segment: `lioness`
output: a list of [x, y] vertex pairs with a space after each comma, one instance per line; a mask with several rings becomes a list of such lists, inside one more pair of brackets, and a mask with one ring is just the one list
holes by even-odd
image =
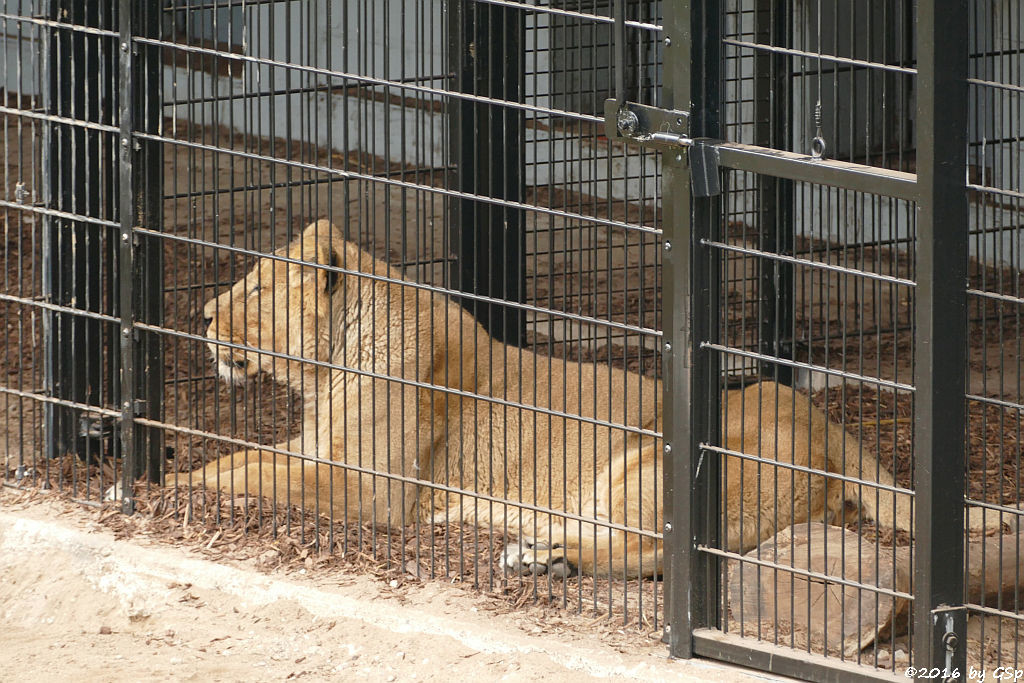
[[[202, 471], [204, 481], [226, 490], [274, 497], [353, 520], [403, 524], [415, 511], [425, 520], [454, 520], [503, 528], [521, 539], [506, 551], [507, 567], [527, 571], [610, 573], [616, 576], [654, 575], [662, 571], [660, 542], [624, 529], [660, 530], [663, 520], [660, 497], [662, 446], [653, 434], [660, 430], [660, 382], [622, 370], [561, 360], [495, 342], [467, 311], [445, 296], [403, 281], [400, 272], [351, 244], [327, 220], [310, 224], [295, 241], [261, 261], [238, 283], [206, 304], [209, 344], [223, 378], [234, 383], [264, 371], [295, 389], [304, 399], [301, 433], [275, 449], [307, 455], [301, 459], [261, 449], [239, 452], [209, 463]], [[786, 386], [765, 382], [727, 393], [724, 428], [727, 449], [793, 465], [781, 471], [733, 455], [725, 456], [726, 548], [743, 552], [793, 522], [838, 516], [850, 500], [885, 527], [910, 530], [910, 496], [863, 487], [851, 481], [807, 474], [806, 467], [893, 486], [893, 479], [854, 438]]]

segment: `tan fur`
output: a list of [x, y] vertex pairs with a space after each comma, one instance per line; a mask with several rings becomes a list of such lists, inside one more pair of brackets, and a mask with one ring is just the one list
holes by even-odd
[[[211, 341], [210, 346], [225, 378], [238, 381], [264, 370], [305, 397], [300, 435], [276, 448], [320, 459], [321, 463], [266, 451], [239, 452], [208, 464], [203, 471], [205, 481], [229, 491], [266, 495], [350, 520], [405, 524], [417, 513], [424, 520], [458, 520], [496, 528], [553, 547], [540, 560], [563, 557], [584, 572], [628, 576], [657, 574], [662, 568], [661, 544], [649, 536], [557, 515], [559, 511], [613, 525], [652, 532], [662, 530], [662, 445], [649, 433], [660, 431], [661, 386], [655, 380], [605, 366], [564, 361], [496, 343], [464, 309], [443, 295], [405, 285], [399, 272], [344, 240], [341, 232], [322, 219], [306, 228], [301, 237], [278, 252], [280, 257], [374, 275], [376, 279], [270, 258], [262, 259], [251, 273], [205, 306]], [[797, 466], [785, 470], [732, 456], [725, 456], [724, 505], [727, 511], [727, 548], [743, 552], [793, 522], [841, 516], [845, 501], [861, 501], [863, 511], [887, 527], [910, 530], [910, 497], [806, 473], [808, 467], [892, 486], [892, 478], [855, 439], [787, 386], [764, 382], [727, 393], [723, 424], [728, 449]], [[320, 361], [320, 365], [288, 360], [273, 353]], [[368, 470], [387, 472], [401, 479], [376, 476]], [[627, 425], [632, 431], [606, 427], [605, 423]], [[436, 489], [417, 482], [433, 482], [449, 489]], [[331, 466], [326, 461], [346, 463], [350, 468]], [[547, 412], [537, 412], [517, 405], [536, 406]], [[524, 509], [499, 500], [522, 502]]]

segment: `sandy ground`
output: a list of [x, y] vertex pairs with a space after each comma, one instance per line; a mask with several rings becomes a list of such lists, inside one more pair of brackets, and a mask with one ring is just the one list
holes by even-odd
[[709, 662], [668, 660], [665, 646], [656, 641], [611, 644], [595, 637], [581, 618], [579, 628], [546, 629], [541, 611], [499, 614], [493, 600], [437, 582], [426, 582], [400, 595], [389, 591], [389, 584], [364, 575], [339, 572], [263, 572], [244, 562], [212, 563], [185, 549], [143, 537], [121, 542], [97, 521], [98, 512], [59, 500], [23, 502], [8, 489], [0, 489], [0, 627], [3, 634], [2, 681], [196, 680], [211, 681], [292, 680], [515, 680], [615, 678], [624, 680], [747, 681], [776, 679]]

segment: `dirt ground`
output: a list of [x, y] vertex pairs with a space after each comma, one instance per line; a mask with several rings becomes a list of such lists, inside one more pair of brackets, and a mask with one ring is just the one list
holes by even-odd
[[0, 629], [4, 633], [3, 680], [193, 680], [214, 681], [269, 680], [351, 680], [400, 681], [588, 679], [741, 681], [766, 680], [766, 676], [707, 662], [670, 661], [656, 634], [642, 640], [537, 606], [510, 612], [497, 600], [438, 581], [426, 581], [412, 588], [349, 570], [261, 569], [252, 561], [209, 561], [192, 551], [141, 534], [123, 541], [101, 522], [102, 513], [50, 495], [30, 495], [0, 486]]

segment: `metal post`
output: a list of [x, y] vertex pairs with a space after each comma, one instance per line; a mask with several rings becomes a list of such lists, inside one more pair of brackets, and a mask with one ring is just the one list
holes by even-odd
[[132, 40], [135, 35], [157, 35], [160, 17], [152, 4], [133, 0], [119, 0], [120, 50], [118, 87], [120, 108], [119, 175], [120, 203], [120, 248], [118, 256], [119, 310], [121, 321], [121, 443], [124, 456], [122, 508], [128, 513], [134, 509], [130, 482], [147, 472], [151, 481], [160, 481], [161, 444], [158, 432], [141, 429], [134, 421], [138, 415], [159, 416], [163, 366], [159, 337], [150, 334], [144, 335], [134, 326], [136, 322], [159, 323], [162, 313], [162, 265], [159, 246], [153, 239], [140, 239], [134, 230], [138, 224], [157, 230], [160, 226], [162, 158], [159, 144], [133, 139], [136, 131], [159, 132], [161, 103], [159, 52], [155, 48], [135, 45]]
[[[719, 627], [720, 564], [715, 556], [697, 551], [696, 544], [717, 546], [720, 516], [718, 457], [700, 450], [700, 442], [718, 442], [720, 399], [720, 375], [716, 356], [699, 347], [704, 340], [715, 340], [718, 332], [719, 262], [699, 240], [716, 235], [719, 222], [719, 197], [691, 198], [690, 175], [684, 150], [663, 155], [663, 196], [664, 256], [663, 260], [664, 358], [665, 527], [666, 569], [666, 639], [673, 657], [693, 657], [693, 631], [701, 627]], [[694, 2], [668, 3], [665, 7], [663, 100], [666, 109], [691, 107], [690, 135], [719, 137], [719, 60], [720, 14], [716, 1]]]
[[[44, 298], [53, 303], [92, 312], [100, 312], [103, 300], [102, 279], [102, 231], [97, 224], [48, 215], [43, 236]], [[101, 217], [100, 161], [107, 149], [105, 136], [95, 130], [49, 121], [45, 125], [44, 170], [46, 181], [45, 196], [49, 208], [84, 216]], [[47, 390], [53, 397], [90, 405], [102, 404], [101, 323], [96, 319], [64, 312], [46, 311], [43, 315]], [[44, 95], [49, 113], [83, 121], [99, 121], [101, 102], [96, 84], [104, 82], [94, 39], [81, 32], [55, 27], [49, 29]], [[53, 458], [69, 453], [98, 458], [102, 451], [101, 431], [84, 426], [82, 410], [47, 402], [45, 412], [48, 457]], [[99, 26], [100, 3], [94, 1], [52, 0], [48, 10], [53, 21], [84, 26]]]
[[961, 605], [964, 595], [965, 392], [968, 207], [966, 186], [968, 23], [967, 2], [963, 1], [917, 4], [917, 161], [918, 179], [915, 335], [915, 453], [914, 484], [916, 493], [913, 634], [913, 664], [917, 667], [957, 668], [965, 675], [965, 615]]
[[[522, 50], [525, 27], [522, 10], [466, 0], [450, 0], [450, 61], [458, 92], [511, 102], [521, 102], [525, 61]], [[523, 302], [525, 287], [525, 240], [523, 210], [467, 197], [453, 201], [452, 243], [457, 250], [452, 276], [454, 287], [469, 293], [512, 302]], [[455, 185], [461, 192], [515, 202], [523, 202], [524, 114], [519, 110], [466, 98], [453, 99], [451, 114], [451, 157], [455, 165]], [[525, 315], [518, 307], [466, 298], [461, 301], [496, 339], [518, 345], [524, 341]]]
[[[755, 57], [754, 99], [755, 115], [755, 145], [789, 151], [792, 147], [792, 101], [790, 87], [793, 71], [791, 57], [783, 54], [759, 51]], [[792, 264], [772, 259], [757, 259], [760, 274], [758, 298], [760, 302], [759, 352], [763, 354], [792, 360], [793, 344], [794, 279]], [[793, 213], [794, 190], [792, 180], [762, 174], [758, 179], [758, 217], [761, 242], [760, 247], [767, 252], [789, 255], [793, 253], [794, 232]], [[792, 3], [773, 0], [758, 0], [755, 16], [758, 43], [789, 47], [792, 42]], [[761, 374], [785, 384], [792, 384], [792, 367], [762, 362]]]
[[[163, 144], [147, 139], [131, 146], [136, 155], [134, 175], [135, 190], [136, 224], [158, 231], [162, 230], [164, 174]], [[163, 245], [158, 237], [146, 237], [134, 240], [138, 307], [136, 319], [152, 324], [164, 324], [164, 294]], [[133, 53], [138, 65], [134, 72], [140, 84], [136, 91], [134, 101], [137, 111], [134, 121], [137, 128], [152, 134], [162, 134], [163, 110], [163, 65], [161, 48], [154, 46], [139, 46]], [[138, 336], [137, 365], [141, 370], [137, 377], [136, 414], [158, 420], [163, 418], [163, 402], [165, 357], [163, 337], [155, 333], [145, 333]], [[148, 481], [162, 483], [165, 452], [163, 431], [152, 428], [139, 428], [140, 450], [145, 459]], [[162, 28], [162, 7], [159, 3], [143, 2], [138, 27], [140, 34], [150, 37], [160, 37]]]

